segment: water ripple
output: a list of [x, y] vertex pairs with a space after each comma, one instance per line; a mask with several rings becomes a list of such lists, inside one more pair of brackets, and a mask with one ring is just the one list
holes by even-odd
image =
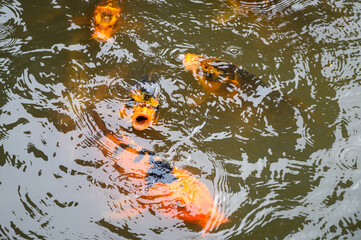
[[356, 169], [360, 166], [360, 162], [361, 152], [360, 145], [351, 145], [347, 143], [342, 143], [335, 147], [334, 147], [331, 153], [331, 158], [339, 168], [344, 170], [349, 169]]
[[23, 9], [22, 9], [21, 5], [18, 1], [14, 0], [16, 1], [8, 1], [7, 3], [5, 2], [0, 3], [0, 23], [3, 24], [7, 22], [11, 22], [16, 25], [21, 25], [23, 21], [22, 16]]
[[[103, 134], [88, 111], [93, 106], [115, 136], [124, 136], [155, 152], [172, 165], [188, 169], [210, 189], [220, 210], [231, 221], [204, 235], [204, 239], [281, 239], [354, 238], [359, 234], [360, 212], [360, 119], [360, 23], [361, 4], [356, 1], [245, 0], [227, 1], [223, 0], [207, 1], [202, 0], [180, 1], [154, 0], [128, 1], [124, 6], [124, 21], [140, 23], [137, 29], [119, 29], [113, 42], [100, 43], [90, 40], [89, 22], [77, 25], [69, 23], [69, 17], [84, 16], [91, 18], [96, 1], [65, 2], [54, 0], [48, 3], [4, 0], [0, 5], [0, 141], [0, 180], [1, 200], [0, 235], [6, 238], [67, 239], [115, 238], [138, 239], [202, 239], [199, 229], [174, 218], [160, 218], [150, 211], [141, 212], [141, 206], [152, 203], [147, 199], [140, 199], [136, 192], [142, 184], [133, 177], [122, 172], [114, 166], [115, 156], [105, 156], [97, 147]], [[228, 99], [207, 96], [190, 72], [185, 72], [178, 56], [189, 52], [230, 60], [259, 77], [273, 89], [281, 89], [293, 107], [274, 109], [274, 102], [267, 106], [245, 104], [242, 98]], [[140, 77], [154, 71], [159, 74], [161, 108], [159, 122], [147, 132], [135, 132], [128, 121], [119, 117], [119, 111], [132, 88], [138, 87]], [[114, 151], [114, 144], [103, 143], [104, 149]], [[221, 24], [215, 21], [217, 16], [224, 20]]]

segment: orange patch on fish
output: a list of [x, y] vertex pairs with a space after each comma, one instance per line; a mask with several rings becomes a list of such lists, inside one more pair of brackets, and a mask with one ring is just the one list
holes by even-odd
[[237, 75], [233, 72], [227, 70], [227, 67], [231, 65], [235, 72], [236, 70], [235, 66], [226, 61], [220, 59], [203, 57], [204, 56], [188, 53], [187, 53], [182, 61], [186, 71], [192, 71], [193, 75], [207, 92], [212, 93], [218, 96], [228, 97], [232, 97], [237, 94], [240, 86], [239, 82], [237, 80]]
[[92, 38], [93, 38], [99, 41], [110, 41], [110, 40], [114, 33], [118, 30], [120, 22], [120, 16], [121, 10], [119, 2], [116, 0], [104, 0], [97, 5], [94, 11], [92, 24], [93, 30], [93, 34]]
[[200, 59], [204, 58], [202, 56], [189, 53], [187, 53], [184, 58], [183, 61], [184, 66], [186, 70], [192, 71], [197, 68], [196, 67], [200, 66]]
[[147, 154], [142, 155], [141, 157], [137, 162], [137, 158], [141, 156], [138, 154], [138, 150], [135, 149], [130, 147], [127, 147], [127, 148], [116, 156], [117, 162], [123, 169], [124, 171], [129, 172], [135, 173], [138, 175], [145, 177], [150, 165], [149, 160], [150, 156]]
[[222, 224], [229, 221], [228, 219], [224, 217], [222, 213], [220, 213], [207, 187], [188, 172], [178, 168], [173, 168], [172, 173], [178, 180], [166, 184], [162, 183], [157, 183], [148, 189], [148, 197], [160, 198], [158, 204], [155, 206], [157, 210], [168, 216], [175, 217], [188, 222], [198, 224], [203, 228], [205, 232], [210, 231]]

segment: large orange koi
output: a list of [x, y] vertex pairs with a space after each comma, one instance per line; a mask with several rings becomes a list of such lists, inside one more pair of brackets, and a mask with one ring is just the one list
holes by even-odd
[[113, 35], [119, 28], [121, 20], [121, 10], [122, 0], [102, 0], [96, 7], [93, 14], [92, 26], [93, 30], [93, 34], [92, 38], [93, 38], [99, 41], [109, 41]]
[[[112, 134], [107, 130], [105, 125], [98, 114], [92, 110], [92, 116], [104, 135], [100, 141], [106, 148], [101, 147], [105, 154], [112, 154], [116, 160], [115, 168], [120, 168], [119, 172], [123, 174], [128, 174], [136, 183], [143, 182], [143, 188], [139, 194], [139, 200], [145, 204], [144, 209], [148, 208], [157, 214], [169, 217], [174, 217], [190, 223], [194, 223], [199, 225], [203, 228], [204, 232], [211, 231], [223, 223], [228, 221], [218, 209], [210, 192], [205, 185], [187, 171], [179, 168], [170, 166], [167, 162], [163, 161], [152, 152], [135, 145], [132, 141], [126, 140], [126, 138], [120, 139]], [[131, 189], [128, 191], [139, 191], [139, 188], [135, 189]]]

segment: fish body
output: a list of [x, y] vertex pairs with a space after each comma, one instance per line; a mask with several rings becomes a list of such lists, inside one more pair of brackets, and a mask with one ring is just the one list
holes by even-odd
[[97, 113], [93, 111], [92, 114], [97, 125], [104, 135], [100, 140], [99, 146], [106, 155], [112, 155], [115, 160], [115, 168], [122, 174], [130, 177], [125, 178], [130, 181], [134, 181], [138, 187], [127, 190], [130, 191], [138, 191], [138, 202], [144, 203], [143, 209], [147, 208], [160, 215], [168, 217], [177, 218], [186, 222], [197, 224], [203, 228], [204, 232], [211, 231], [223, 223], [228, 221], [218, 209], [210, 192], [206, 186], [186, 170], [170, 166], [170, 164], [162, 160], [154, 153], [139, 146], [135, 145], [133, 141], [130, 141], [125, 138], [120, 139], [112, 134], [106, 127]]
[[244, 101], [253, 102], [262, 100], [268, 96], [272, 96], [273, 99], [284, 99], [283, 94], [279, 91], [272, 90], [268, 85], [264, 84], [261, 80], [251, 73], [239, 68], [232, 63], [222, 59], [205, 57], [198, 55], [187, 53], [183, 60], [185, 70], [192, 71], [193, 75], [204, 89], [209, 93], [226, 98], [230, 98], [236, 95], [240, 95]]
[[[233, 102], [229, 107], [234, 113], [242, 118], [235, 118], [236, 123], [245, 124], [249, 130], [251, 125], [258, 129], [271, 129], [279, 136], [287, 136], [288, 140], [292, 134], [296, 142], [297, 141], [300, 124], [308, 115], [305, 106], [298, 100], [284, 94], [281, 90], [275, 89], [266, 84], [254, 75], [243, 69], [237, 67], [233, 64], [222, 59], [205, 57], [198, 55], [187, 53], [183, 59], [183, 63], [186, 70], [192, 71], [193, 75], [209, 94], [222, 97]], [[284, 145], [286, 149], [288, 145]], [[284, 152], [288, 150], [281, 150]]]
[[148, 198], [156, 196], [162, 199], [152, 208], [155, 210], [169, 216], [176, 217], [187, 222], [194, 223], [200, 225], [205, 232], [209, 231], [228, 221], [219, 211], [207, 187], [188, 172], [185, 170], [173, 167], [170, 172], [171, 175], [174, 180], [166, 183], [158, 182], [148, 189]]
[[123, 162], [132, 160], [125, 158], [123, 154], [128, 155], [130, 154], [124, 151], [118, 159], [119, 165], [124, 166], [129, 171], [138, 172], [137, 178], [142, 177], [146, 180], [145, 190], [141, 196], [142, 202], [146, 202], [150, 210], [166, 217], [178, 218], [186, 222], [197, 224], [201, 226], [205, 232], [210, 231], [217, 227], [223, 223], [228, 221], [218, 209], [211, 194], [206, 186], [187, 171], [176, 167], [172, 167], [166, 162], [162, 160], [154, 154], [140, 149], [137, 156], [132, 163], [127, 162]]
[[118, 0], [102, 0], [96, 7], [93, 14], [92, 25], [93, 30], [93, 34], [92, 38], [93, 38], [99, 41], [109, 41], [114, 34], [119, 28], [121, 20], [121, 10], [122, 1]]

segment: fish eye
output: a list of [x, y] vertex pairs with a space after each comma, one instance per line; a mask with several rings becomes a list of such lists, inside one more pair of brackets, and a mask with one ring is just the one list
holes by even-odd
[[112, 28], [112, 25], [108, 25], [109, 28]]

